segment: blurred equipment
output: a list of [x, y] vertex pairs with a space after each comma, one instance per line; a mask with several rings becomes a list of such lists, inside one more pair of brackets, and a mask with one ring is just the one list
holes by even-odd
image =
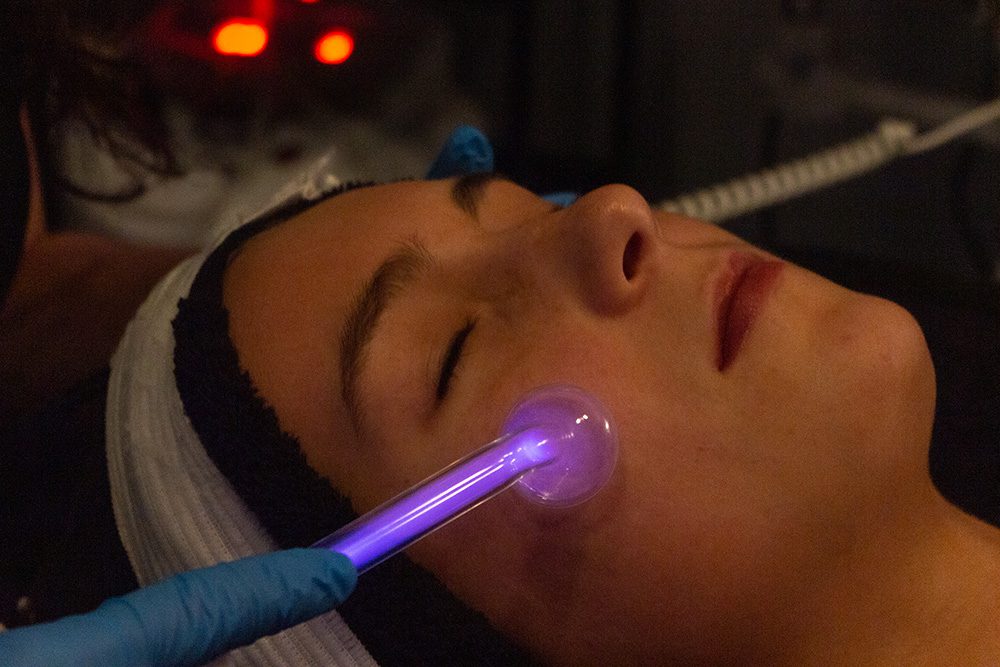
[[378, 100], [380, 92], [392, 87], [405, 70], [408, 59], [398, 57], [402, 53], [420, 51], [420, 40], [428, 40], [441, 30], [430, 13], [409, 5], [402, 9], [393, 3], [329, 2], [303, 2], [299, 0], [185, 0], [181, 2], [163, 2], [154, 9], [137, 35], [145, 60], [157, 74], [163, 89], [195, 106], [240, 105], [248, 97], [266, 96], [274, 100], [300, 100], [306, 87], [310, 96], [324, 92], [337, 107], [361, 108]]
[[268, 40], [268, 33], [265, 27], [257, 21], [244, 19], [229, 19], [224, 22], [213, 31], [212, 42], [215, 51], [221, 55], [256, 56], [263, 52]]
[[77, 226], [139, 242], [197, 246], [212, 237], [212, 226], [222, 219], [259, 208], [275, 189], [323, 159], [327, 169], [343, 180], [358, 178], [385, 180], [420, 175], [446, 137], [457, 125], [470, 124], [491, 131], [479, 110], [454, 84], [453, 32], [442, 13], [420, 2], [316, 0], [184, 0], [156, 2], [135, 31], [127, 48], [151, 74], [155, 91], [161, 96], [170, 143], [179, 167], [176, 174], [161, 176], [134, 169], [110, 153], [81, 122], [66, 121], [55, 135], [63, 180], [73, 186], [64, 203]]
[[[900, 157], [911, 156], [935, 149], [1000, 120], [1000, 98], [967, 112], [928, 132], [918, 135], [913, 124], [898, 120], [888, 119], [882, 122], [877, 131], [852, 141], [776, 167], [742, 177], [659, 204], [660, 209], [715, 222], [722, 222], [803, 196], [868, 173]], [[1000, 283], [1000, 262], [993, 280]]]

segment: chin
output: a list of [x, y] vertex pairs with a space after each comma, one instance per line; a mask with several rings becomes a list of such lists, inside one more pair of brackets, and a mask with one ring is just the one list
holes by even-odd
[[867, 302], [866, 310], [870, 311], [869, 326], [871, 333], [871, 353], [867, 357], [872, 365], [872, 371], [882, 374], [885, 381], [892, 384], [907, 404], [914, 408], [922, 406], [930, 417], [933, 413], [935, 394], [935, 378], [933, 364], [923, 332], [914, 317], [906, 310], [894, 302], [866, 295], [862, 298]]
[[875, 408], [884, 401], [894, 413], [905, 406], [906, 411], [925, 414], [929, 430], [934, 408], [934, 369], [923, 332], [914, 317], [898, 304], [882, 298], [849, 290], [809, 271], [796, 267], [781, 294], [777, 318], [783, 322], [773, 333], [773, 339], [794, 341], [790, 359], [802, 354], [802, 364], [808, 358], [821, 372], [813, 379], [824, 387], [825, 398], [835, 405], [838, 397], [869, 403]]
[[847, 386], [847, 391], [854, 394], [853, 402], [860, 415], [863, 437], [859, 438], [859, 445], [867, 444], [873, 461], [886, 472], [898, 470], [900, 465], [920, 476], [927, 476], [927, 452], [929, 447], [935, 404], [935, 376], [933, 364], [922, 330], [913, 316], [898, 304], [881, 298], [855, 293], [840, 329], [844, 346], [842, 359], [851, 381]]

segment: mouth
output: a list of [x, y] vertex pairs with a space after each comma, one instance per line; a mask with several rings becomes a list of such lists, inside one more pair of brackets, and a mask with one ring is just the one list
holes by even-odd
[[739, 354], [743, 341], [755, 322], [767, 298], [773, 290], [777, 278], [785, 265], [781, 262], [745, 252], [734, 252], [729, 257], [715, 284], [716, 360], [716, 367], [721, 372], [727, 370]]

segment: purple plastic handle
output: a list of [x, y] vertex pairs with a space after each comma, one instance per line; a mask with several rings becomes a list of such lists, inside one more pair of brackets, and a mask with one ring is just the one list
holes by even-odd
[[313, 545], [339, 552], [347, 556], [360, 574], [393, 555], [413, 542], [503, 490], [518, 480], [524, 473], [554, 460], [558, 454], [558, 440], [567, 435], [554, 430], [535, 426], [499, 438], [426, 480], [388, 501]]

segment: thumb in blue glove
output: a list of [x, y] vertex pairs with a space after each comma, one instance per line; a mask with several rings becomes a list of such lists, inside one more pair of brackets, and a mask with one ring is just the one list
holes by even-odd
[[[427, 173], [427, 179], [440, 179], [480, 172], [489, 172], [494, 170], [494, 155], [491, 143], [481, 131], [471, 126], [459, 126], [452, 133], [443, 145]], [[564, 208], [570, 205], [579, 198], [579, 194], [571, 191], [542, 194], [542, 197], [551, 203]]]
[[427, 179], [440, 179], [472, 173], [494, 171], [494, 155], [492, 146], [487, 137], [479, 130], [470, 126], [463, 125], [457, 127], [445, 142], [427, 173]]
[[153, 585], [107, 601], [88, 614], [71, 616], [49, 623], [0, 633], [0, 663], [7, 665], [98, 665], [111, 667], [131, 665], [195, 665], [326, 612], [344, 600], [353, 590], [358, 574], [346, 556], [323, 549], [291, 549], [182, 573]]

